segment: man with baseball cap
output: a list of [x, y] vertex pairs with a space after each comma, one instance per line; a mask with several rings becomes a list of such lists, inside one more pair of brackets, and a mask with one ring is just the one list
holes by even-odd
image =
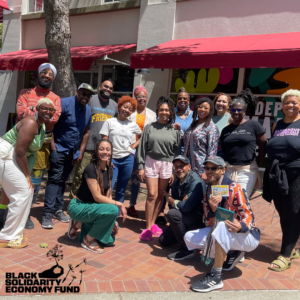
[[168, 228], [164, 230], [159, 239], [161, 246], [170, 246], [176, 243], [179, 243], [180, 247], [178, 251], [169, 255], [168, 258], [172, 260], [181, 260], [195, 256], [193, 250], [188, 250], [183, 240], [184, 236], [187, 231], [205, 227], [202, 220], [203, 216], [203, 206], [202, 202], [206, 186], [204, 182], [198, 174], [192, 171], [189, 159], [183, 155], [177, 155], [173, 161], [173, 166], [174, 172], [177, 178], [171, 187], [171, 195], [164, 191], [164, 195], [169, 205], [170, 209], [166, 216], [170, 224]]
[[91, 117], [91, 110], [88, 104], [94, 92], [93, 88], [89, 84], [83, 83], [79, 86], [75, 96], [60, 99], [62, 110], [61, 115], [53, 131], [53, 137], [51, 142], [50, 165], [50, 169], [48, 173], [48, 179], [45, 194], [45, 198], [43, 212], [42, 227], [49, 229], [53, 228], [52, 218], [60, 220], [62, 222], [69, 222], [69, 217], [65, 215], [63, 211], [64, 205], [64, 199], [65, 183], [74, 165], [81, 161], [90, 135]]
[[[204, 214], [203, 218], [206, 228], [190, 231], [185, 234], [184, 240], [189, 250], [199, 249], [203, 250], [202, 255], [202, 260], [207, 264], [213, 263], [212, 271], [205, 275], [202, 279], [192, 284], [191, 289], [197, 292], [206, 292], [223, 288], [222, 275], [222, 271], [230, 271], [243, 257], [245, 252], [251, 252], [258, 246], [260, 239], [260, 233], [259, 229], [255, 227], [254, 216], [249, 203], [246, 192], [235, 182], [225, 175], [225, 162], [221, 157], [215, 156], [205, 161], [204, 163], [208, 186], [204, 198]], [[231, 222], [227, 216], [233, 215], [233, 219]], [[213, 191], [218, 191], [218, 195], [213, 195]], [[229, 193], [225, 193], [226, 189]], [[219, 195], [221, 192], [223, 196]], [[222, 208], [223, 210], [217, 209]]]
[[[36, 105], [41, 98], [48, 98], [53, 102], [55, 110], [53, 117], [46, 125], [46, 130], [43, 147], [37, 152], [36, 163], [31, 173], [31, 178], [34, 188], [33, 204], [35, 203], [40, 187], [45, 170], [49, 167], [49, 151], [53, 127], [58, 120], [61, 112], [61, 100], [59, 96], [50, 91], [50, 88], [54, 80], [57, 73], [55, 66], [49, 63], [42, 63], [38, 69], [38, 77], [37, 86], [33, 88], [21, 90], [16, 104], [17, 122], [28, 116], [36, 114]], [[2, 196], [0, 202], [0, 231], [4, 225], [4, 214], [9, 201], [4, 192], [2, 192]], [[29, 214], [25, 227], [27, 229], [34, 229], [34, 224], [31, 220]]]

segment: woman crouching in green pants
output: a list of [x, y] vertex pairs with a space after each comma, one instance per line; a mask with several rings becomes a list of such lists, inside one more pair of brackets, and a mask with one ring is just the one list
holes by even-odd
[[111, 192], [111, 185], [113, 172], [111, 163], [112, 159], [112, 146], [110, 141], [106, 139], [102, 139], [96, 144], [95, 151], [95, 161], [87, 166], [83, 173], [81, 186], [75, 198], [72, 199], [68, 208], [68, 213], [71, 218], [70, 224], [68, 232], [68, 236], [72, 239], [76, 238], [76, 232], [81, 226], [80, 241], [82, 247], [95, 253], [104, 253], [103, 245], [108, 247], [113, 245], [118, 228], [118, 224], [116, 220], [120, 210], [124, 222], [127, 216], [126, 210], [123, 204], [118, 201], [112, 200]]

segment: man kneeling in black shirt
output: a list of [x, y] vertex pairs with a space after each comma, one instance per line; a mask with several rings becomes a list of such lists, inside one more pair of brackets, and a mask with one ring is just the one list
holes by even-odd
[[204, 182], [198, 174], [192, 171], [189, 159], [186, 156], [180, 155], [173, 160], [173, 166], [175, 174], [177, 178], [171, 187], [171, 195], [166, 192], [163, 193], [169, 205], [170, 209], [167, 215], [167, 218], [170, 224], [168, 228], [166, 228], [158, 240], [162, 246], [170, 246], [176, 243], [180, 243], [180, 248], [174, 253], [168, 255], [168, 258], [172, 260], [181, 260], [193, 257], [194, 255], [193, 251], [189, 251], [186, 246], [183, 239], [186, 232], [195, 229], [204, 228], [205, 226], [202, 221], [203, 213], [203, 204], [202, 202], [206, 188], [206, 186]]

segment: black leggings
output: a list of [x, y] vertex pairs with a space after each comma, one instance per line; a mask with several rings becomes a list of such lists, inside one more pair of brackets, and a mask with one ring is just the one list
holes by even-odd
[[297, 242], [300, 235], [300, 170], [295, 168], [291, 169], [287, 169], [286, 173], [289, 185], [289, 192], [287, 196], [282, 196], [277, 186], [272, 186], [272, 194], [275, 207], [279, 214], [282, 231], [282, 244], [280, 254], [286, 257], [290, 257], [291, 253]]

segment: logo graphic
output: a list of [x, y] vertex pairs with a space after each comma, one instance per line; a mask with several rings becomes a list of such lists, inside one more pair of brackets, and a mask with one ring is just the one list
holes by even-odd
[[[67, 265], [69, 268], [66, 275], [63, 279], [57, 279], [64, 274], [64, 268], [58, 264], [64, 258], [63, 254], [62, 245], [56, 244], [52, 249], [48, 251], [46, 255], [50, 260], [55, 259], [55, 265], [50, 268], [43, 271], [39, 273], [35, 272], [27, 273], [29, 272], [16, 274], [12, 272], [6, 273], [6, 278], [5, 283], [6, 289], [6, 293], [22, 293], [26, 292], [33, 293], [43, 293], [47, 292], [49, 293], [53, 292], [68, 293], [79, 293], [83, 274], [86, 270], [79, 268], [82, 264], [86, 264], [86, 258], [83, 258], [83, 261], [75, 266], [74, 268], [72, 264]], [[68, 285], [60, 285], [65, 282], [70, 274], [71, 280]], [[80, 278], [79, 286], [73, 284], [74, 280]]]

